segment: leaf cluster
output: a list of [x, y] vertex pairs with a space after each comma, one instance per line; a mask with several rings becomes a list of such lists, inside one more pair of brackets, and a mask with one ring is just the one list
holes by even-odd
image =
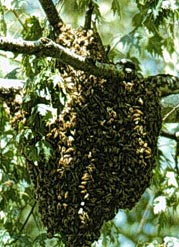
[[10, 117], [7, 106], [0, 102], [0, 189], [1, 193], [0, 204], [0, 224], [1, 228], [0, 233], [2, 244], [12, 240], [16, 234], [18, 234], [22, 226], [22, 220], [21, 222], [22, 213], [28, 205], [31, 205], [33, 198], [33, 194], [28, 174], [26, 169], [26, 165], [24, 160], [20, 154], [19, 149], [17, 145], [16, 138], [16, 133], [12, 128], [10, 124]]
[[[35, 163], [40, 160], [48, 163], [49, 158], [53, 155], [53, 150], [45, 138], [47, 130], [46, 123], [55, 121], [57, 115], [62, 109], [66, 99], [66, 93], [63, 87], [63, 81], [61, 76], [55, 65], [55, 61], [51, 59], [45, 59], [33, 56], [23, 60], [23, 71], [29, 77], [24, 86], [25, 94], [23, 98], [23, 103], [17, 117], [17, 122], [13, 122], [6, 106], [5, 109], [2, 101], [0, 107], [0, 143], [1, 147], [0, 160], [0, 186], [2, 198], [0, 200], [0, 224], [2, 227], [0, 234], [4, 246], [28, 246], [30, 247], [47, 246], [47, 236], [41, 223], [39, 214], [37, 212], [37, 207], [33, 208], [35, 204], [34, 203], [33, 187], [31, 183], [30, 178], [26, 165], [29, 159]], [[58, 237], [52, 241], [53, 246], [61, 246], [61, 239]], [[18, 133], [10, 126], [12, 121], [16, 130], [18, 129]], [[30, 233], [33, 226], [38, 232]], [[22, 152], [26, 159], [22, 158]]]
[[28, 40], [37, 40], [42, 37], [43, 30], [37, 17], [33, 16], [30, 17], [26, 19], [24, 24], [23, 26], [22, 35], [23, 39]]
[[179, 198], [178, 187], [179, 189], [178, 168], [178, 157], [176, 153], [176, 145], [175, 141], [171, 141], [167, 142], [169, 143], [168, 149], [171, 149], [171, 151], [174, 150], [174, 156], [176, 156], [176, 159], [172, 160], [172, 161], [167, 157], [168, 153], [165, 154], [162, 149], [159, 148], [158, 157], [157, 161], [158, 161], [156, 169], [154, 171], [153, 184], [153, 188], [152, 186], [155, 196], [154, 195], [153, 206], [153, 210], [154, 214], [158, 216], [159, 227], [159, 231], [171, 220], [175, 222], [175, 218], [174, 215], [177, 215], [178, 209]]
[[141, 1], [137, 0], [136, 2], [139, 12], [133, 17], [132, 21], [135, 28], [146, 28], [148, 32], [149, 38], [148, 43], [146, 47], [148, 51], [152, 54], [162, 55], [162, 48], [166, 48], [171, 54], [174, 50], [174, 46], [175, 30], [175, 22], [179, 16], [179, 6], [177, 2], [166, 1], [156, 0], [151, 1], [145, 0]]
[[42, 160], [48, 161], [53, 152], [53, 150], [50, 145], [45, 139], [47, 131], [46, 123], [53, 121], [57, 118], [57, 114], [61, 111], [65, 102], [66, 98], [65, 92], [63, 88], [63, 80], [58, 70], [54, 67], [55, 61], [48, 59], [37, 58], [33, 57], [31, 60], [32, 64], [24, 64], [29, 74], [29, 68], [33, 70], [31, 77], [27, 82], [26, 87], [26, 92], [23, 101], [22, 110], [29, 113], [19, 122], [19, 128], [20, 132], [19, 139], [19, 143], [21, 143], [23, 150], [23, 152], [26, 156], [26, 158], [31, 157], [30, 159], [35, 161]]

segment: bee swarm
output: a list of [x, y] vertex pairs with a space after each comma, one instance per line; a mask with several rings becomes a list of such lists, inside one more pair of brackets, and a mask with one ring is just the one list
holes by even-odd
[[[29, 168], [35, 188], [42, 220], [47, 229], [50, 237], [60, 232], [66, 247], [78, 246], [84, 247], [91, 246], [92, 242], [98, 239], [100, 235], [100, 229], [104, 221], [112, 220], [118, 209], [131, 209], [139, 200], [144, 191], [150, 184], [152, 170], [155, 166], [155, 158], [157, 150], [157, 140], [161, 124], [160, 106], [157, 89], [146, 80], [138, 77], [131, 79], [126, 75], [126, 80], [122, 81], [99, 78], [81, 71], [75, 70], [70, 66], [59, 64], [59, 69], [64, 80], [64, 85], [68, 94], [64, 108], [55, 122], [47, 125], [46, 139], [53, 147], [55, 155], [51, 157], [48, 164], [36, 164], [30, 163]], [[89, 56], [100, 61], [105, 61], [102, 49], [98, 42], [97, 37], [93, 31], [74, 30], [67, 26], [63, 25], [57, 42], [80, 55]]]

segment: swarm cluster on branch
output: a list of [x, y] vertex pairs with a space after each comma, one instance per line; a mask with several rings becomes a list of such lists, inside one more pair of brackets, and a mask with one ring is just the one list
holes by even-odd
[[[49, 56], [58, 59], [57, 67], [63, 79], [67, 99], [61, 112], [53, 122], [43, 122], [45, 129], [43, 138], [35, 123], [30, 118], [33, 113], [31, 108], [23, 104], [27, 107], [21, 111], [20, 119], [16, 118], [13, 124], [18, 126], [19, 121], [23, 121], [24, 126], [32, 130], [32, 133], [36, 131], [36, 135], [27, 145], [27, 151], [34, 147], [37, 141], [44, 139], [53, 150], [53, 154], [46, 163], [44, 155], [36, 162], [28, 157], [28, 168], [34, 185], [36, 197], [39, 203], [39, 210], [44, 224], [47, 228], [48, 234], [52, 236], [59, 231], [67, 247], [79, 246], [84, 247], [90, 246], [93, 241], [98, 239], [103, 222], [112, 219], [119, 208], [130, 209], [136, 204], [145, 190], [149, 186], [157, 152], [157, 141], [162, 123], [160, 102], [160, 96], [179, 90], [179, 79], [169, 75], [159, 75], [145, 78], [137, 72], [133, 63], [126, 60], [122, 60], [115, 64], [108, 61], [107, 55], [96, 30], [89, 25], [93, 7], [89, 6], [85, 28], [75, 30], [61, 21], [51, 1], [40, 0], [50, 22], [58, 34], [55, 41], [45, 38], [34, 41], [15, 40], [0, 37], [0, 49], [28, 55]], [[28, 154], [23, 152], [26, 158]], [[54, 12], [54, 17], [50, 12]]]
[[[39, 208], [43, 223], [47, 228], [49, 237], [60, 231], [63, 240], [67, 247], [78, 246], [84, 247], [91, 246], [92, 242], [98, 239], [103, 222], [111, 220], [119, 208], [130, 209], [138, 202], [141, 196], [149, 185], [152, 174], [152, 170], [155, 166], [155, 159], [157, 151], [157, 140], [161, 124], [161, 114], [159, 102], [159, 93], [155, 84], [137, 75], [131, 68], [131, 64], [122, 62], [117, 65], [124, 74], [123, 80], [117, 77], [108, 77], [92, 75], [85, 71], [75, 69], [71, 66], [59, 61], [58, 68], [63, 78], [67, 99], [63, 109], [53, 122], [45, 123], [46, 128], [45, 139], [55, 151], [47, 163], [42, 157], [36, 164], [28, 156], [28, 165], [32, 180], [34, 184], [36, 197], [39, 203]], [[56, 42], [67, 48], [75, 51], [80, 56], [95, 58], [99, 63], [108, 60], [103, 55], [103, 49], [94, 30], [73, 29], [69, 26], [62, 24], [60, 34]], [[24, 116], [25, 125], [33, 131], [37, 127], [29, 120], [33, 110], [27, 106]], [[36, 139], [40, 139], [39, 134], [32, 142], [27, 150], [32, 149]]]

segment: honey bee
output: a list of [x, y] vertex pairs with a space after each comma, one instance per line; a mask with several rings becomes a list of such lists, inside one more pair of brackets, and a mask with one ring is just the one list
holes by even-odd
[[81, 183], [78, 187], [83, 190], [85, 189], [85, 186], [82, 184]]
[[88, 192], [86, 191], [88, 190], [84, 189], [79, 192], [82, 194], [86, 194]]
[[67, 209], [68, 205], [67, 203], [64, 203], [62, 204], [65, 210]]
[[91, 176], [92, 175], [90, 175], [87, 173], [86, 173], [82, 176], [82, 180], [90, 180]]
[[86, 185], [87, 183], [87, 181], [82, 181], [81, 183], [82, 185]]
[[86, 193], [84, 196], [84, 200], [90, 199], [89, 198], [89, 193]]
[[69, 192], [67, 190], [64, 194], [64, 198], [67, 199], [68, 198]]
[[[116, 81], [99, 78], [93, 75], [89, 76], [86, 72], [78, 71], [67, 65], [58, 65], [64, 81], [64, 92], [68, 94], [63, 110], [55, 121], [46, 125], [46, 139], [52, 146], [55, 155], [49, 159], [48, 164], [39, 160], [37, 165], [31, 164], [30, 168], [36, 189], [35, 193], [39, 202], [39, 208], [44, 224], [52, 235], [59, 232], [63, 233], [66, 246], [91, 246], [91, 243], [99, 237], [101, 227], [104, 222], [113, 218], [118, 208], [132, 208], [139, 199], [141, 194], [148, 185], [151, 174], [153, 158], [153, 149], [155, 152], [155, 146], [160, 123], [155, 123], [159, 117], [159, 112], [155, 90], [150, 88], [148, 84], [136, 77], [131, 79], [128, 75], [126, 80], [120, 84]], [[79, 30], [75, 31], [68, 26], [62, 25], [59, 37], [60, 43], [84, 56], [93, 54], [101, 62], [102, 57], [92, 30], [84, 32]], [[90, 41], [90, 46], [92, 51], [87, 48]]]

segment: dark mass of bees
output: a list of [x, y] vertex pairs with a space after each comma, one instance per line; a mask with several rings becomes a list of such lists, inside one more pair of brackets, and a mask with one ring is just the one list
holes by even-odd
[[[67, 247], [87, 247], [100, 236], [100, 229], [104, 221], [112, 220], [118, 209], [131, 209], [139, 200], [144, 191], [150, 184], [153, 169], [155, 165], [155, 158], [157, 150], [157, 140], [161, 124], [161, 117], [158, 93], [154, 85], [139, 76], [129, 77], [133, 70], [123, 67], [126, 72], [126, 79], [122, 81], [95, 77], [84, 72], [76, 70], [67, 65], [57, 64], [63, 78], [67, 94], [67, 101], [58, 118], [52, 123], [47, 123], [47, 129], [46, 140], [53, 146], [54, 154], [50, 159], [48, 164], [40, 162], [36, 165], [29, 163], [29, 169], [35, 186], [35, 190], [43, 223], [47, 228], [50, 237], [59, 232]], [[85, 31], [81, 29], [75, 30], [64, 24], [61, 28], [61, 33], [56, 42], [69, 48], [76, 53], [100, 61], [105, 61], [104, 52], [97, 34], [91, 30]]]

